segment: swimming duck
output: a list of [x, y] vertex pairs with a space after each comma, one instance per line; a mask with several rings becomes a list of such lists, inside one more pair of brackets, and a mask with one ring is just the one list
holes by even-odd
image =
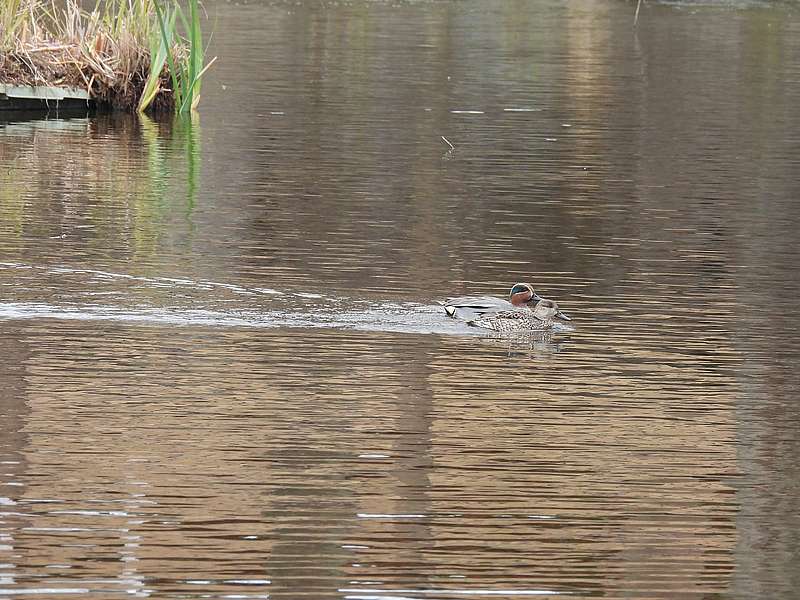
[[[516, 283], [511, 288], [508, 300], [487, 296], [469, 296], [450, 298], [441, 303], [449, 317], [468, 321], [472, 321], [497, 312], [534, 307], [543, 299], [535, 293], [532, 286], [527, 283]], [[555, 317], [567, 321], [572, 319], [562, 312], [558, 311]]]
[[489, 314], [467, 322], [472, 326], [488, 329], [502, 333], [528, 331], [541, 331], [552, 328], [554, 319], [559, 313], [557, 302], [541, 298], [532, 310], [517, 308]]

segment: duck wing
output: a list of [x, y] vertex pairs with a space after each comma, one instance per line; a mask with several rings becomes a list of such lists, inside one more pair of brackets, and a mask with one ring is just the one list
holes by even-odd
[[509, 301], [489, 296], [465, 296], [461, 297], [450, 298], [441, 303], [449, 317], [451, 317], [467, 321], [472, 321], [486, 315], [495, 313], [500, 311], [514, 309], [513, 305]]

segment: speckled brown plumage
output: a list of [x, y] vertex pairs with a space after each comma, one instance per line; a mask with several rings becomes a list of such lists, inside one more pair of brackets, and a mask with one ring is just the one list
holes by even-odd
[[552, 328], [554, 318], [558, 312], [558, 306], [554, 301], [542, 299], [533, 310], [527, 309], [516, 309], [498, 312], [483, 316], [468, 323], [473, 326], [488, 329], [502, 333], [524, 331], [538, 331]]

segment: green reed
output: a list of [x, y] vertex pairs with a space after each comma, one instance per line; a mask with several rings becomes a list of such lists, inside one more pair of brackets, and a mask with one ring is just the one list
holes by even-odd
[[[188, 0], [188, 16], [176, 0], [171, 4], [166, 4], [162, 7], [158, 0], [153, 0], [158, 22], [159, 35], [151, 38], [151, 65], [150, 72], [139, 107], [140, 112], [149, 106], [159, 85], [159, 79], [166, 63], [172, 85], [176, 112], [185, 113], [195, 109], [199, 101], [202, 77], [215, 59], [206, 64], [200, 22], [199, 0]], [[186, 34], [181, 35], [177, 26], [179, 22]], [[173, 51], [177, 43], [182, 48], [181, 52]]]

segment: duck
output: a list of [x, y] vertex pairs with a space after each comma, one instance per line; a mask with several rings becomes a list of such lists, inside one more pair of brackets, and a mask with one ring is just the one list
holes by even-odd
[[555, 301], [544, 299], [540, 299], [532, 310], [524, 308], [515, 308], [488, 314], [476, 319], [467, 322], [468, 325], [503, 333], [518, 332], [541, 331], [547, 330], [553, 327], [554, 320], [560, 312]]
[[[528, 309], [533, 308], [544, 299], [536, 294], [531, 284], [527, 283], [516, 283], [510, 288], [509, 300], [488, 296], [466, 296], [450, 298], [440, 302], [448, 316], [469, 322], [495, 313], [517, 309]], [[570, 317], [558, 310], [555, 317], [562, 320], [571, 321]]]

